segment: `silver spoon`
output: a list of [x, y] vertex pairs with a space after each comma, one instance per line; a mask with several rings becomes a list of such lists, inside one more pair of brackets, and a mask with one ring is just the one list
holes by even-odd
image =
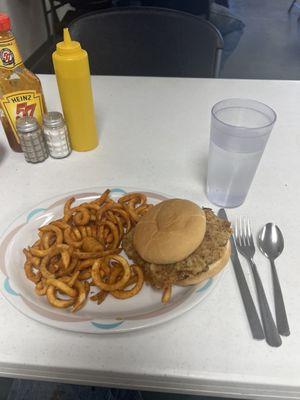
[[273, 285], [274, 294], [275, 310], [277, 327], [279, 334], [286, 336], [290, 335], [289, 325], [288, 322], [284, 303], [281, 289], [276, 269], [274, 260], [281, 254], [284, 248], [284, 241], [282, 233], [279, 228], [275, 224], [271, 223], [267, 223], [262, 229], [259, 234], [258, 241], [258, 245], [261, 251], [270, 261], [272, 271]]

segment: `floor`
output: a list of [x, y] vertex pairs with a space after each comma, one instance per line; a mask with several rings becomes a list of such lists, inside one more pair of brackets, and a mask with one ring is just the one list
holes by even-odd
[[288, 13], [288, 9], [293, 0], [230, 0], [230, 10], [244, 22], [246, 26], [242, 37], [237, 48], [227, 61], [222, 72], [221, 77], [225, 78], [256, 79], [281, 79], [296, 80], [300, 79], [300, 0], [298, 0], [298, 7], [294, 6], [290, 14]]
[[[60, 397], [63, 390], [60, 390], [64, 385], [56, 387], [52, 383], [33, 382], [27, 381], [24, 386], [17, 381], [13, 381], [12, 379], [0, 378], [0, 400], [61, 400], [59, 399], [66, 400], [105, 400], [101, 394], [101, 389], [94, 388], [91, 393], [87, 394], [87, 388], [82, 386], [78, 387], [73, 386], [72, 390], [65, 396]], [[187, 395], [186, 396], [177, 394], [158, 393], [148, 392], [142, 392], [142, 396], [143, 400], [222, 400], [218, 398]], [[79, 397], [74, 398], [74, 393], [78, 394]], [[13, 389], [11, 390], [12, 385], [13, 385]]]
[[10, 379], [0, 378], [0, 400], [6, 400], [12, 383], [12, 379]]
[[[242, 38], [237, 48], [227, 61], [221, 74], [222, 78], [259, 79], [283, 79], [296, 80], [300, 79], [300, 0], [298, 0], [299, 7], [295, 6], [290, 14], [288, 14], [288, 8], [293, 0], [230, 0], [230, 10], [241, 19], [246, 25]], [[150, 393], [144, 392], [143, 396], [145, 400], [205, 400], [205, 397], [186, 396], [157, 393]], [[13, 380], [0, 378], [0, 400], [6, 400]], [[212, 400], [214, 398], [206, 398]]]
[[[231, 14], [232, 13], [244, 22], [245, 26], [244, 32], [237, 47], [227, 60], [220, 74], [220, 78], [251, 79], [279, 79], [296, 80], [300, 79], [300, 0], [297, 0], [297, 4], [293, 8], [290, 14], [287, 12], [292, 0], [229, 0]], [[52, 44], [45, 43], [38, 52], [28, 59], [28, 65], [33, 72], [38, 73], [53, 73], [51, 58], [51, 54], [54, 48]]]

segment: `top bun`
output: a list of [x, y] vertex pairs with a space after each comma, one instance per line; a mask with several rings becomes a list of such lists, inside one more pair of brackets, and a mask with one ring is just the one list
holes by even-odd
[[182, 260], [188, 257], [202, 242], [206, 229], [206, 219], [205, 212], [197, 205], [189, 200], [177, 199], [170, 199], [162, 202], [151, 208], [141, 219], [135, 227], [133, 242], [135, 249], [144, 260], [150, 263], [161, 264], [171, 264]]

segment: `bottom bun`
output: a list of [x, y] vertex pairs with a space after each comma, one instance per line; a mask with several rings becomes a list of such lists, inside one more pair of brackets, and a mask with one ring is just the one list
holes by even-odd
[[197, 285], [204, 281], [220, 272], [226, 265], [228, 263], [231, 253], [231, 246], [229, 240], [224, 248], [224, 252], [222, 256], [219, 260], [214, 263], [210, 265], [208, 271], [199, 274], [176, 282], [176, 285], [182, 286]]

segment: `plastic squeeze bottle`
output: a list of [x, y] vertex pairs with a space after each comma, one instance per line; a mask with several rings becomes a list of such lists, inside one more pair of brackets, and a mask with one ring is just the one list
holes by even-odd
[[88, 55], [86, 51], [82, 49], [80, 43], [76, 41], [72, 41], [68, 29], [65, 28], [63, 34], [64, 41], [57, 43], [56, 50], [52, 56], [57, 82], [61, 100], [63, 111], [68, 129], [72, 149], [79, 151], [86, 151], [94, 149], [98, 144], [98, 139], [95, 116], [89, 66]]

